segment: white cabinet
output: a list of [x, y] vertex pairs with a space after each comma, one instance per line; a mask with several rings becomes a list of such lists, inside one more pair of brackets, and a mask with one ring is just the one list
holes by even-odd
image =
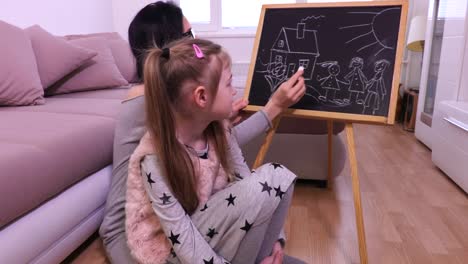
[[468, 20], [466, 18], [466, 13], [468, 0], [459, 0], [455, 1], [441, 0], [431, 0], [429, 7], [428, 23], [426, 35], [426, 40], [420, 85], [420, 89], [415, 134], [417, 138], [430, 148], [432, 148], [435, 133], [432, 127], [434, 111], [436, 111], [440, 102], [448, 100], [455, 101], [459, 100], [459, 94], [463, 94], [461, 89], [467, 89], [468, 85], [463, 85], [462, 81], [467, 82], [468, 79], [464, 81], [462, 72], [464, 68], [468, 68], [468, 55], [466, 43], [466, 32]]
[[434, 114], [433, 121], [434, 139], [432, 143], [432, 159], [435, 165], [439, 167], [443, 171], [455, 182], [468, 193], [468, 102], [456, 101], [443, 101], [438, 106]]
[[426, 44], [423, 60], [423, 66], [420, 85], [420, 92], [415, 133], [416, 137], [432, 150], [432, 160], [442, 171], [468, 193], [468, 43], [467, 39], [468, 22], [466, 15], [468, 0], [449, 1], [445, 0], [432, 0], [429, 9], [428, 29], [426, 33]]

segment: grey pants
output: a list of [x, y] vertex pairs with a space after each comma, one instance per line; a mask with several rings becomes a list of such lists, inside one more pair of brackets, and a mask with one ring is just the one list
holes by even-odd
[[[267, 223], [253, 227], [245, 237], [232, 262], [233, 264], [240, 263], [251, 263], [255, 258], [255, 263], [258, 263], [272, 253], [272, 249], [278, 238], [278, 236], [282, 229], [285, 221], [292, 198], [294, 187], [294, 185], [291, 185], [285, 194], [282, 200], [273, 214], [271, 220]], [[290, 256], [285, 255], [283, 261], [284, 264], [303, 264], [304, 262]], [[263, 238], [262, 243], [260, 240]]]
[[[265, 221], [258, 225], [253, 226], [246, 234], [237, 252], [232, 261], [233, 264], [239, 264], [258, 263], [266, 257], [271, 255], [273, 246], [277, 240], [285, 221], [290, 203], [291, 203], [294, 185], [291, 185], [284, 194], [283, 198], [272, 215], [269, 221]], [[112, 263], [122, 264], [135, 263], [129, 252], [126, 242], [126, 238], [124, 232], [105, 247]], [[296, 259], [285, 255], [283, 262], [285, 264], [301, 264], [305, 262]], [[193, 223], [198, 227], [197, 220]]]

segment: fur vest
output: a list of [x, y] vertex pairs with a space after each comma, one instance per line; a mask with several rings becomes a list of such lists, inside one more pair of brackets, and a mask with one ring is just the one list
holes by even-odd
[[[164, 264], [171, 251], [171, 245], [164, 233], [157, 216], [153, 210], [148, 196], [145, 189], [140, 164], [146, 155], [155, 154], [149, 134], [147, 132], [141, 140], [140, 143], [130, 158], [129, 165], [129, 171], [127, 180], [126, 203], [125, 208], [126, 212], [125, 226], [128, 246], [133, 257], [140, 263]], [[201, 159], [192, 154], [191, 156], [198, 182], [198, 188], [197, 193], [199, 200], [199, 204], [204, 204], [212, 194], [224, 188], [228, 183], [228, 177], [221, 167], [213, 146], [210, 141], [209, 146], [208, 159]]]

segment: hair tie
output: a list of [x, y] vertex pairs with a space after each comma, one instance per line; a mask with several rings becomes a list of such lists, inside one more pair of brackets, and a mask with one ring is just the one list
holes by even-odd
[[202, 51], [198, 45], [196, 44], [194, 44], [192, 45], [195, 52], [196, 57], [200, 59], [204, 58], [204, 55]]
[[170, 57], [170, 52], [169, 48], [163, 48], [162, 51], [161, 57], [165, 57], [163, 58], [169, 59]]

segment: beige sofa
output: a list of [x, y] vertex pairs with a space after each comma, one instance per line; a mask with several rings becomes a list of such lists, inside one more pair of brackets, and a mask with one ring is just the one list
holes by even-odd
[[96, 231], [102, 220], [105, 201], [110, 183], [111, 173], [114, 128], [122, 98], [127, 94], [128, 86], [111, 89], [74, 93], [47, 97], [45, 105], [13, 107], [0, 107], [0, 263], [59, 263]]

